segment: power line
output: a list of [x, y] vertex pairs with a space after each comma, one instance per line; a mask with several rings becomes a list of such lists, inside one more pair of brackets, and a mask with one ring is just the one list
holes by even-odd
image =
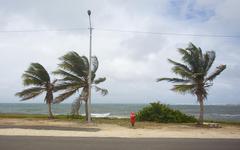
[[62, 32], [69, 31], [73, 31], [84, 30], [88, 30], [88, 28], [61, 28], [59, 29], [34, 29], [20, 30], [0, 30], [0, 33], [15, 33], [20, 32], [18, 33], [24, 32], [22, 33], [27, 32], [59, 32], [64, 31]]
[[[216, 34], [199, 34], [183, 33], [159, 32], [140, 31], [134, 30], [129, 30], [113, 29], [99, 28], [95, 28], [93, 29], [98, 31], [115, 32], [129, 33], [140, 34], [146, 34], [159, 35], [176, 36], [184, 36], [201, 37], [205, 37], [228, 38], [240, 38], [240, 35], [234, 35]], [[59, 29], [37, 29], [19, 30], [0, 30], [0, 33], [18, 33], [37, 32], [62, 32], [73, 31], [88, 30], [88, 28], [61, 28]]]
[[130, 33], [145, 34], [161, 35], [165, 35], [180, 36], [189, 36], [204, 37], [217, 37], [232, 38], [240, 38], [240, 35], [231, 35], [215, 34], [198, 34], [182, 33], [175, 33], [159, 32], [153, 32], [143, 31], [127, 30], [110, 29], [106, 29], [96, 28], [96, 30], [104, 31], [115, 32], [125, 32]]

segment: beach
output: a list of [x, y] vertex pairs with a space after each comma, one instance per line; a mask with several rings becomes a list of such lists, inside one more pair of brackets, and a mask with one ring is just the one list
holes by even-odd
[[167, 124], [161, 123], [157, 124], [153, 123], [136, 123], [135, 127], [133, 127], [126, 125], [107, 123], [94, 123], [89, 124], [85, 123], [81, 123], [77, 121], [52, 120], [44, 119], [29, 119], [23, 118], [19, 119], [13, 118], [0, 118], [0, 135], [5, 136], [38, 136], [73, 137], [111, 137], [134, 138], [198, 138], [203, 139], [207, 138], [230, 139], [240, 139], [240, 126], [232, 124], [225, 124], [220, 128], [200, 128], [192, 124]]

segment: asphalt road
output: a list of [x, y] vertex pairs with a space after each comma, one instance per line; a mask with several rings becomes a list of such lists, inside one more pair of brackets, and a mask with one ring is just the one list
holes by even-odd
[[106, 138], [91, 138], [69, 137], [42, 137], [20, 136], [0, 136], [0, 150], [60, 150], [75, 150], [73, 149], [80, 150], [240, 150], [240, 140], [234, 139], [182, 139], [150, 138]]

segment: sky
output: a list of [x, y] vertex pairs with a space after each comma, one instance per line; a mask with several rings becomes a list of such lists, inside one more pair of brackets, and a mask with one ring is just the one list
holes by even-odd
[[[97, 73], [97, 77], [107, 77], [107, 81], [100, 86], [109, 89], [109, 94], [104, 97], [94, 91], [92, 99], [93, 103], [147, 103], [155, 101], [159, 101], [168, 104], [197, 104], [196, 97], [187, 94], [183, 95], [171, 91], [172, 84], [165, 82], [156, 83], [156, 79], [160, 77], [174, 77], [175, 75], [171, 70], [172, 65], [167, 62], [168, 57], [179, 62], [181, 58], [176, 48], [186, 48], [189, 42], [193, 42], [197, 46], [202, 48], [204, 52], [211, 50], [216, 52], [216, 59], [211, 71], [220, 64], [226, 64], [227, 68], [214, 82], [214, 86], [210, 88], [208, 98], [205, 104], [240, 104], [239, 92], [240, 74], [240, 27], [240, 1], [236, 0], [135, 0], [128, 1], [124, 0], [50, 0], [43, 0], [39, 1], [27, 0], [0, 0], [0, 31], [20, 31], [53, 30], [51, 31], [27, 32], [0, 32], [0, 50], [1, 54], [0, 65], [0, 103], [18, 103], [20, 99], [14, 94], [25, 88], [22, 84], [21, 76], [28, 67], [31, 62], [40, 62], [50, 73], [55, 70], [60, 62], [59, 57], [70, 51], [75, 51], [82, 55], [88, 56], [89, 48], [89, 32], [87, 29], [89, 26], [87, 10], [92, 11], [93, 39], [93, 55], [97, 56], [100, 63], [99, 68]], [[183, 36], [112, 31], [106, 31], [106, 29], [167, 33], [230, 35], [238, 36], [238, 38], [195, 36]], [[43, 103], [44, 96], [39, 97], [22, 103]], [[71, 29], [73, 28], [82, 28], [82, 30], [52, 31], [56, 29]], [[66, 100], [65, 103], [71, 103], [77, 95], [77, 94]], [[52, 80], [59, 77], [51, 75]]]

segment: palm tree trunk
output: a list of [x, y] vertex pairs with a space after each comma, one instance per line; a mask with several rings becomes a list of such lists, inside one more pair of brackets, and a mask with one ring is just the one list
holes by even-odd
[[203, 125], [204, 115], [204, 105], [203, 96], [199, 94], [198, 96], [197, 94], [199, 105], [200, 103], [200, 108], [199, 119], [198, 123], [199, 125]]
[[88, 118], [88, 114], [89, 116], [88, 111], [88, 105], [86, 100], [85, 103], [85, 111], [86, 117], [85, 115], [86, 119], [85, 117], [86, 121]]
[[81, 99], [79, 98], [77, 99], [72, 103], [71, 110], [71, 115], [74, 116], [79, 116], [80, 107], [81, 105]]
[[51, 103], [48, 103], [49, 118], [52, 119], [53, 117], [53, 115], [51, 109]]

